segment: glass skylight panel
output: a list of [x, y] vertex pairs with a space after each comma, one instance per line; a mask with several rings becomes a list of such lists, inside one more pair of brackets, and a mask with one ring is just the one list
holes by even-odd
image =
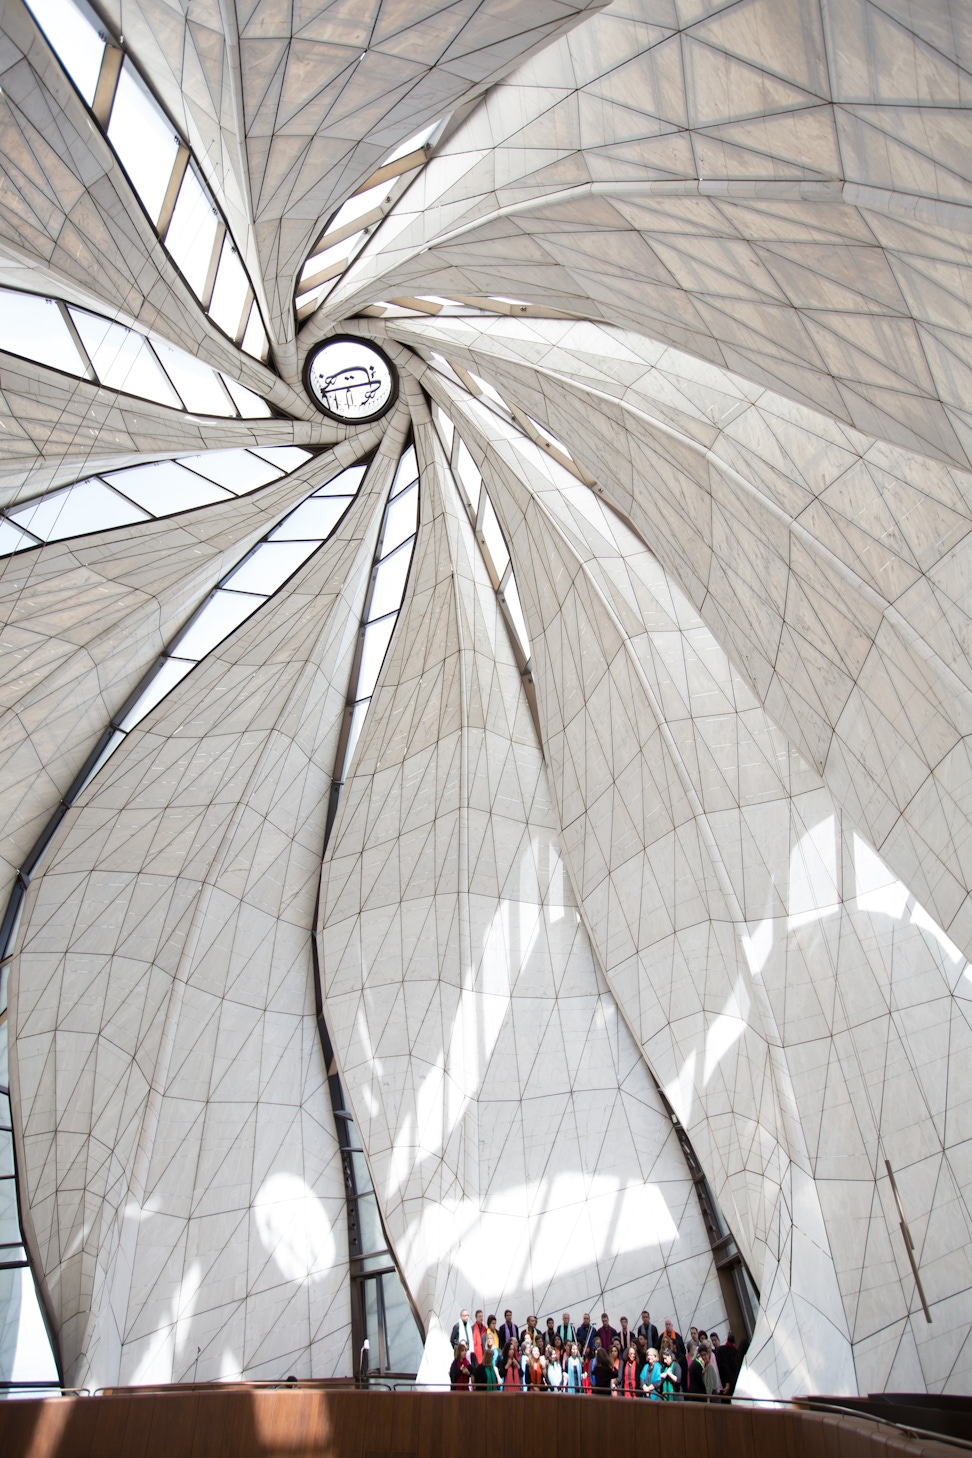
[[429, 356], [430, 362], [434, 365], [437, 370], [455, 383], [465, 388], [464, 383], [456, 372], [452, 365], [442, 356], [434, 351], [429, 351]]
[[205, 505], [219, 500], [232, 499], [232, 493], [170, 460], [127, 468], [117, 472], [104, 474], [103, 479], [154, 516], [162, 516]]
[[86, 5], [68, 0], [29, 0], [29, 6], [46, 37], [89, 107], [94, 101], [106, 45], [96, 18]]
[[[146, 679], [134, 703], [116, 727], [126, 733], [144, 718], [197, 663], [216, 647], [274, 593], [280, 585], [326, 540], [336, 520], [315, 540], [272, 539], [301, 511], [299, 506], [235, 568], [228, 573], [182, 632], [167, 648], [166, 655]], [[338, 478], [355, 494], [367, 468], [367, 464], [360, 464], [339, 473]], [[338, 520], [352, 498], [348, 497], [320, 503], [329, 507], [339, 506]], [[249, 453], [227, 451], [213, 454], [227, 457]], [[114, 748], [114, 743], [106, 751], [97, 768], [107, 759]]]
[[[0, 518], [0, 557], [35, 546], [41, 541], [124, 525], [151, 517], [156, 518], [226, 500], [280, 478], [285, 468], [292, 470], [312, 458], [311, 453], [297, 447], [270, 448], [263, 456], [244, 448], [205, 453], [179, 461], [165, 460], [125, 468], [96, 477], [88, 477], [7, 510]], [[343, 512], [360, 483], [365, 468], [356, 466], [340, 473], [333, 484], [345, 495], [335, 511], [331, 502], [314, 520], [328, 524], [320, 536], [326, 535]], [[212, 481], [206, 471], [234, 487]], [[315, 534], [304, 531], [302, 539]]]
[[[313, 278], [323, 282], [344, 267], [353, 249], [364, 234], [358, 232], [313, 255], [308, 259], [301, 276], [302, 284], [309, 283]], [[324, 279], [319, 279], [319, 275], [324, 275]]]
[[509, 407], [495, 388], [487, 381], [470, 371], [469, 374], [471, 379], [487, 399], [501, 408], [504, 413], [509, 414]]
[[509, 554], [493, 505], [487, 494], [481, 508], [480, 529], [498, 580], [502, 578], [510, 559]]
[[52, 493], [9, 513], [10, 520], [45, 541], [56, 540], [106, 529], [148, 519], [148, 514], [95, 477]]
[[382, 559], [376, 571], [369, 613], [369, 622], [396, 610], [400, 607], [411, 559], [411, 543], [407, 543]]
[[123, 392], [135, 394], [173, 408], [179, 408], [181, 402], [153, 350], [144, 336], [119, 324], [70, 305], [70, 315], [101, 383]]
[[438, 128], [443, 125], [443, 119], [437, 119], [402, 143], [386, 158], [382, 166], [387, 166], [416, 151], [426, 146]]
[[156, 340], [155, 345], [159, 357], [188, 411], [197, 414], [232, 418], [236, 413], [234, 403], [228, 394], [219, 373], [203, 362], [161, 340]]
[[358, 220], [379, 208], [389, 193], [389, 182], [384, 181], [352, 195], [338, 210], [329, 223], [324, 237], [329, 237], [334, 233], [352, 225]]
[[329, 291], [329, 287], [346, 268], [366, 237], [365, 231], [360, 231], [312, 256], [303, 269], [295, 302], [298, 311], [306, 314]]
[[222, 381], [229, 392], [240, 414], [244, 419], [267, 418], [271, 416], [271, 411], [265, 400], [254, 392], [228, 376], [222, 375]]
[[474, 514], [478, 511], [480, 493], [482, 485], [482, 477], [472, 458], [464, 441], [460, 438], [456, 455], [456, 469], [462, 486], [472, 507]]
[[4, 518], [0, 518], [0, 556], [8, 555], [38, 545], [40, 539], [32, 535]]
[[[369, 698], [372, 694], [397, 621], [397, 613], [393, 613], [377, 621], [369, 623], [364, 632], [356, 695]], [[406, 568], [408, 564], [408, 556], [406, 552]], [[400, 594], [396, 608], [401, 599]]]
[[207, 191], [191, 165], [186, 168], [170, 223], [165, 235], [165, 245], [196, 295], [202, 299], [208, 284], [214, 249], [220, 224], [219, 216]]
[[414, 445], [410, 445], [403, 454], [396, 472], [390, 496], [393, 498], [419, 477], [419, 473]]
[[358, 465], [351, 467], [314, 492], [315, 497], [346, 494], [356, 492], [367, 467]]
[[209, 309], [210, 318], [234, 340], [238, 339], [244, 324], [244, 312], [247, 308], [250, 295], [249, 281], [228, 232], [224, 238]]
[[158, 222], [180, 144], [171, 124], [127, 56], [119, 75], [107, 131], [107, 135], [153, 223]]
[[386, 514], [382, 540], [382, 554], [387, 556], [415, 533], [417, 524], [418, 484], [414, 483], [396, 496], [389, 504]]
[[[212, 195], [189, 156], [189, 151], [131, 58], [121, 53], [124, 43], [111, 41], [110, 56], [102, 23], [84, 0], [35, 0], [31, 7], [44, 33], [99, 122], [172, 259], [216, 323], [255, 358], [266, 362], [270, 344], [245, 271]], [[214, 282], [212, 277], [213, 253], [224, 237]], [[121, 61], [120, 71], [106, 65], [106, 56]], [[242, 414], [255, 417], [267, 411], [246, 409]], [[173, 205], [169, 188], [178, 182], [178, 191]], [[208, 413], [226, 414], [225, 408]], [[206, 298], [212, 284], [212, 300]]]
[[261, 361], [266, 361], [269, 351], [269, 342], [257, 304], [254, 302], [251, 307], [249, 317], [240, 347], [245, 352]]
[[516, 582], [512, 572], [510, 572], [503, 588], [503, 599], [525, 659], [530, 659], [531, 649], [529, 636]]
[[299, 319], [308, 317], [361, 250], [415, 173], [427, 159], [425, 149], [435, 134], [440, 132], [448, 120], [440, 118], [398, 146], [331, 217], [324, 233], [319, 236], [313, 253], [307, 260], [301, 273], [295, 296], [295, 306]]
[[453, 423], [450, 418], [436, 402], [432, 402], [432, 415], [434, 423], [442, 441], [447, 457], [451, 459], [455, 431]]
[[195, 666], [195, 660], [168, 657], [161, 662], [124, 718], [120, 721], [119, 728], [126, 732], [136, 726]]
[[542, 440], [564, 453], [565, 455], [570, 456], [570, 453], [561, 441], [531, 416], [527, 416], [527, 419]]
[[288, 474], [312, 458], [312, 453], [300, 447], [285, 445], [286, 446], [256, 447], [251, 447], [252, 453]]
[[336, 525], [346, 509], [352, 496], [335, 496], [326, 497], [316, 496], [298, 506], [270, 535], [270, 541], [286, 542], [324, 539]]
[[0, 349], [78, 376], [87, 374], [87, 362], [83, 359], [57, 302], [39, 295], [4, 289], [0, 291]]
[[237, 495], [245, 493], [278, 479], [283, 473], [280, 467], [246, 450], [230, 449], [221, 451], [211, 451], [179, 458], [178, 462]]
[[469, 452], [446, 412], [433, 402], [433, 421], [447, 452], [455, 457], [452, 473], [457, 485], [461, 476], [465, 476], [462, 488], [467, 492], [469, 517], [476, 527], [483, 557], [494, 583], [507, 626], [528, 667], [531, 646], [508, 547], [492, 502]]
[[205, 656], [260, 606], [266, 597], [250, 593], [229, 591], [217, 588], [172, 648], [172, 655], [197, 661]]
[[347, 773], [400, 612], [414, 548], [418, 509], [418, 471], [414, 446], [410, 445], [400, 459], [386, 505], [379, 542], [382, 555], [375, 566], [370, 596], [362, 623], [362, 635], [356, 678], [348, 698], [354, 706], [346, 740], [335, 773], [336, 783], [342, 783]]
[[297, 570], [318, 547], [319, 541], [270, 540], [258, 546], [251, 555], [225, 578], [223, 585], [231, 591], [260, 593], [265, 596], [271, 595]]
[[341, 773], [341, 779], [345, 776], [347, 767], [351, 762], [370, 704], [370, 698], [358, 700], [354, 705]]

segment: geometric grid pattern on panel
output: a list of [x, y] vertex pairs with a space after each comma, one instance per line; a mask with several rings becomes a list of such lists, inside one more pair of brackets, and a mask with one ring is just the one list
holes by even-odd
[[415, 1301], [444, 1327], [453, 1308], [474, 1302], [536, 1310], [639, 1306], [721, 1314], [721, 1300], [704, 1230], [670, 1120], [599, 975], [564, 872], [544, 763], [509, 639], [475, 539], [428, 423], [417, 424], [417, 450], [426, 461], [421, 481], [421, 525], [409, 596], [345, 787], [326, 862], [319, 934], [328, 1020], [391, 1237]]
[[[203, 24], [150, 1], [11, 0], [2, 19], [0, 295], [11, 304], [0, 339], [1, 678], [0, 1377], [83, 1383], [347, 1374], [394, 1338], [438, 1381], [459, 1309], [610, 1311], [722, 1327], [727, 1289], [712, 1250], [711, 1202], [760, 1295], [739, 1389], [762, 1397], [810, 1391], [967, 1390], [972, 1373], [972, 1104], [963, 1072], [972, 1053], [972, 171], [972, 29], [959, 0], [743, 0], [550, 3], [522, 16], [491, 0], [410, 12], [380, 0], [354, 25], [327, 3], [293, 14], [226, 3]], [[388, 413], [359, 423], [322, 414], [305, 384], [312, 350], [335, 334], [379, 346], [398, 374]], [[204, 495], [165, 497], [191, 470]]]

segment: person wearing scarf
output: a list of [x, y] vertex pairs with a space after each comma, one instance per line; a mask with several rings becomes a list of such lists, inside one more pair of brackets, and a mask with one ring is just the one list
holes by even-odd
[[643, 1393], [651, 1400], [659, 1400], [659, 1386], [662, 1369], [657, 1350], [653, 1348], [648, 1348], [646, 1361], [642, 1369], [640, 1378]]
[[562, 1391], [564, 1383], [564, 1373], [559, 1354], [555, 1352], [554, 1347], [547, 1347], [545, 1378], [547, 1386], [550, 1390], [558, 1392]]
[[636, 1351], [634, 1345], [629, 1345], [620, 1369], [618, 1386], [623, 1396], [630, 1398], [638, 1397], [638, 1372]]
[[705, 1376], [709, 1366], [709, 1355], [707, 1346], [699, 1345], [695, 1354], [689, 1364], [689, 1373], [688, 1392], [693, 1399], [706, 1396]]
[[680, 1386], [681, 1371], [677, 1362], [673, 1361], [672, 1351], [666, 1348], [661, 1357], [661, 1371], [658, 1385], [661, 1401], [682, 1401]]
[[453, 1326], [450, 1339], [453, 1350], [460, 1342], [464, 1344], [467, 1352], [474, 1350], [472, 1324], [469, 1319], [469, 1314], [467, 1310], [463, 1309], [460, 1314], [460, 1318]]
[[583, 1388], [584, 1369], [578, 1342], [572, 1342], [566, 1364], [564, 1383], [566, 1392], [573, 1394], [580, 1394]]
[[704, 1364], [703, 1383], [706, 1396], [710, 1400], [718, 1394], [720, 1385], [717, 1365], [713, 1364], [711, 1349], [707, 1343], [700, 1343], [699, 1360]]
[[524, 1389], [531, 1391], [543, 1390], [545, 1385], [544, 1378], [544, 1365], [542, 1361], [539, 1347], [535, 1345], [530, 1349], [529, 1356], [524, 1358]]
[[494, 1347], [499, 1354], [502, 1344], [496, 1322], [496, 1316], [491, 1314], [487, 1317], [486, 1330], [486, 1337], [483, 1338], [485, 1342], [491, 1334]]
[[521, 1389], [522, 1383], [519, 1349], [517, 1341], [513, 1339], [508, 1342], [504, 1351], [504, 1391], [511, 1392]]
[[680, 1334], [675, 1329], [671, 1320], [667, 1319], [664, 1324], [664, 1330], [662, 1334], [662, 1340], [667, 1340], [671, 1345], [673, 1353], [673, 1360], [676, 1365], [684, 1364], [686, 1356], [685, 1344]]
[[485, 1371], [485, 1384], [487, 1393], [498, 1392], [502, 1389], [496, 1361], [496, 1352], [492, 1345], [488, 1344], [486, 1348], [483, 1366]]

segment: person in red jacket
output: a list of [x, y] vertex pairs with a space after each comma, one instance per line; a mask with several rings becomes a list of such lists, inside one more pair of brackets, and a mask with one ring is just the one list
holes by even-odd
[[478, 1309], [475, 1313], [475, 1319], [472, 1329], [472, 1350], [475, 1355], [477, 1364], [481, 1364], [484, 1358], [485, 1346], [486, 1326], [483, 1319], [483, 1311]]

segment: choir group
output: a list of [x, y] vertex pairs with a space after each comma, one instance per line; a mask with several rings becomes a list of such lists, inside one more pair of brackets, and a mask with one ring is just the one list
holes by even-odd
[[497, 1326], [496, 1317], [477, 1310], [473, 1321], [464, 1309], [450, 1334], [454, 1355], [449, 1378], [453, 1390], [518, 1391], [613, 1395], [679, 1402], [685, 1398], [727, 1400], [734, 1388], [742, 1357], [731, 1331], [721, 1343], [718, 1334], [691, 1327], [686, 1340], [667, 1319], [660, 1333], [644, 1310], [637, 1330], [631, 1331], [625, 1316], [616, 1330], [603, 1312], [600, 1327], [594, 1327], [587, 1312], [576, 1329], [566, 1311], [559, 1326], [550, 1316], [543, 1331], [532, 1314], [521, 1329], [515, 1324], [511, 1310], [505, 1311], [503, 1324]]

